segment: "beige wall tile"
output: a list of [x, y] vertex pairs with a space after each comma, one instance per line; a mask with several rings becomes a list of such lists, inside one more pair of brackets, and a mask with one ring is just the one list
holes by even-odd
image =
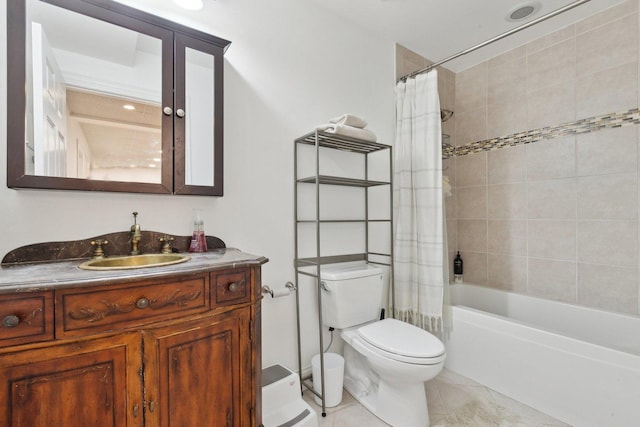
[[482, 152], [458, 157], [456, 159], [456, 187], [460, 187], [486, 185], [487, 181], [487, 152]]
[[575, 137], [567, 137], [533, 143], [526, 146], [526, 162], [527, 180], [533, 181], [573, 177], [575, 174]]
[[575, 42], [572, 38], [562, 42], [551, 45], [549, 47], [527, 55], [527, 72], [526, 87], [529, 92], [535, 91], [547, 86], [568, 82], [575, 80], [576, 72], [576, 52]]
[[452, 188], [451, 192], [451, 196], [445, 198], [445, 209], [446, 219], [453, 219], [457, 218], [456, 194], [456, 190]]
[[599, 220], [594, 221], [582, 220], [577, 223], [577, 249], [578, 261], [583, 263], [633, 267], [638, 265], [638, 228], [637, 221]]
[[554, 126], [573, 121], [576, 119], [576, 89], [574, 81], [569, 81], [565, 83], [556, 84], [528, 92], [527, 99], [528, 129], [537, 129], [549, 126]]
[[455, 105], [458, 113], [474, 111], [486, 106], [487, 88], [487, 63], [484, 62], [476, 66], [470, 68], [461, 72], [456, 75], [456, 82]]
[[465, 282], [483, 286], [487, 285], [487, 252], [477, 252], [461, 251], [461, 255], [464, 263], [464, 280]]
[[638, 106], [638, 62], [634, 62], [588, 75], [576, 81], [576, 114], [578, 118], [585, 118], [608, 113], [628, 110]]
[[527, 224], [525, 220], [488, 220], [488, 239], [487, 244], [488, 252], [492, 253], [525, 256], [527, 255]]
[[491, 58], [487, 61], [489, 68], [497, 66], [507, 62], [510, 62], [526, 57], [527, 52], [525, 44]]
[[457, 221], [453, 219], [452, 220], [446, 219], [447, 243], [447, 247], [450, 251], [458, 248], [457, 237]]
[[545, 259], [529, 258], [528, 263], [528, 282], [527, 289], [529, 294], [544, 298], [555, 300], [570, 302], [576, 302], [576, 262], [549, 260]]
[[629, 268], [590, 264], [582, 264], [578, 263], [578, 304], [632, 314], [638, 314], [638, 267]]
[[578, 178], [578, 219], [636, 219], [638, 214], [638, 178], [637, 173], [627, 173], [625, 174], [614, 174], [584, 177]]
[[487, 219], [487, 200], [486, 187], [464, 187], [462, 188], [457, 188], [456, 194], [457, 204], [456, 210], [458, 219]]
[[455, 146], [461, 146], [469, 143], [487, 139], [487, 110], [485, 105], [476, 110], [466, 111], [461, 111], [459, 109], [456, 113], [454, 138], [455, 136]]
[[559, 260], [576, 260], [576, 223], [572, 220], [528, 220], [528, 256], [538, 258], [543, 258]]
[[449, 275], [449, 279], [450, 283], [454, 282], [453, 264], [453, 260], [455, 257], [457, 252], [455, 251], [451, 251], [451, 249], [448, 253], [448, 257]]
[[490, 60], [488, 67], [488, 77], [487, 102], [489, 105], [496, 104], [503, 104], [514, 98], [521, 99], [526, 96], [526, 86], [524, 83], [527, 75], [526, 60], [526, 56], [520, 56], [510, 60], [504, 60], [498, 61]]
[[448, 109], [454, 111], [455, 109], [455, 80], [447, 78], [447, 70], [441, 67], [438, 67], [438, 88], [440, 104], [441, 108]]
[[527, 216], [526, 187], [525, 183], [490, 185], [488, 188], [488, 218], [493, 219], [525, 219]]
[[456, 249], [461, 251], [482, 252], [487, 252], [487, 220], [457, 220], [457, 227], [459, 235], [457, 242], [458, 246]]
[[524, 145], [489, 151], [487, 152], [488, 166], [488, 184], [501, 184], [525, 182], [526, 160], [525, 156], [526, 152], [526, 147]]
[[522, 293], [526, 293], [527, 287], [527, 258], [520, 256], [510, 256], [506, 255], [488, 254], [488, 286]]
[[520, 48], [502, 55], [489, 61], [488, 70], [487, 105], [487, 138], [493, 138], [499, 136], [504, 136], [527, 129], [527, 116], [526, 87], [525, 83], [527, 69], [526, 64], [525, 49]]
[[449, 180], [449, 182], [452, 187], [456, 187], [456, 157], [450, 157], [449, 159], [443, 160], [443, 174], [447, 176]]
[[635, 13], [624, 18], [614, 21], [581, 34], [576, 37], [576, 74], [578, 78], [631, 62], [638, 62], [638, 17]]
[[576, 23], [576, 33], [578, 34], [583, 32], [590, 31], [600, 26], [638, 11], [638, 4], [637, 0], [628, 0], [585, 19]]
[[539, 38], [525, 45], [527, 54], [532, 54], [542, 50], [548, 48], [553, 45], [566, 41], [568, 39], [573, 39], [575, 36], [575, 25], [570, 25], [561, 29]]
[[455, 73], [444, 66], [439, 66], [437, 68], [439, 75], [446, 79], [448, 84], [455, 84], [455, 79], [456, 73]]
[[577, 136], [576, 154], [577, 160], [577, 175], [580, 176], [613, 173], [636, 172], [638, 168], [638, 126], [628, 126], [619, 128], [609, 129]]
[[421, 69], [424, 68], [432, 63], [420, 55], [401, 45], [396, 44], [396, 78], [399, 78]]
[[487, 108], [487, 139], [509, 135], [527, 130], [527, 122], [528, 118], [527, 113], [526, 96], [524, 92], [506, 99], [504, 102], [489, 104]]
[[576, 211], [577, 195], [575, 179], [571, 178], [561, 179], [529, 182], [527, 186], [527, 211], [529, 219], [576, 219]]

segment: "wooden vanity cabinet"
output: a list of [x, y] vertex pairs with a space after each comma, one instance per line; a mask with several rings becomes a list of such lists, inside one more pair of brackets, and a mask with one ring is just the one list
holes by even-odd
[[215, 322], [206, 319], [144, 332], [145, 364], [145, 386], [147, 390], [147, 426], [160, 427], [203, 426], [251, 426], [252, 406], [249, 390], [243, 388], [243, 384], [250, 381], [250, 364], [251, 360], [249, 334], [250, 311], [246, 308], [231, 311], [215, 317]]
[[[55, 290], [55, 315], [47, 329], [55, 332], [55, 336], [45, 342], [0, 346], [0, 425], [15, 427], [193, 427], [261, 426], [261, 411], [255, 409], [260, 402], [260, 266], [229, 268], [161, 280], [141, 280], [123, 284], [77, 287]], [[225, 303], [216, 308], [216, 295], [223, 295]], [[147, 299], [147, 306], [137, 306], [141, 298]], [[164, 298], [161, 302], [152, 292]], [[26, 292], [22, 297], [31, 298]]]
[[139, 333], [127, 333], [118, 335], [67, 342], [8, 352], [3, 349], [0, 358], [0, 426], [19, 427], [89, 426], [94, 427], [143, 426], [143, 382], [140, 373], [142, 366], [140, 358], [142, 347]]

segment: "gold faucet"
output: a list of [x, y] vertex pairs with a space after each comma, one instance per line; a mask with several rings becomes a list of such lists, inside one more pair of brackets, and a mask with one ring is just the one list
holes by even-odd
[[172, 253], [171, 242], [173, 242], [174, 238], [165, 234], [163, 237], [159, 238], [159, 242], [163, 243], [161, 249], [161, 253], [165, 254], [169, 254]]
[[134, 223], [131, 227], [131, 250], [130, 255], [136, 255], [140, 254], [138, 247], [138, 245], [141, 239], [141, 233], [140, 226], [137, 222], [137, 218], [138, 212], [133, 212], [134, 219]]

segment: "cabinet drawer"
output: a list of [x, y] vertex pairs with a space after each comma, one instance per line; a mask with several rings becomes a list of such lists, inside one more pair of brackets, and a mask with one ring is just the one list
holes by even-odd
[[250, 301], [250, 269], [236, 269], [234, 270], [227, 270], [211, 273], [212, 293], [212, 306], [217, 307], [231, 305]]
[[53, 298], [51, 292], [28, 294], [20, 296], [14, 295], [4, 295], [0, 296], [0, 346], [22, 344], [46, 340], [53, 338]]
[[56, 312], [56, 337], [74, 336], [83, 334], [144, 325], [149, 323], [205, 311], [209, 309], [209, 291], [207, 276], [203, 275], [186, 280], [176, 281], [137, 283], [136, 285], [103, 287], [92, 289], [57, 291], [56, 300], [59, 308]]

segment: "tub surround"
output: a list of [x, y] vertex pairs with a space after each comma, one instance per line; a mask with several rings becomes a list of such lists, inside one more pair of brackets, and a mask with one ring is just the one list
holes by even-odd
[[578, 305], [636, 315], [640, 313], [638, 213], [639, 134], [638, 122], [639, 4], [638, 0], [629, 0], [455, 74], [454, 131], [451, 139], [457, 156], [445, 161], [454, 195], [446, 200], [449, 249], [460, 250], [465, 262], [465, 280], [480, 285]]

